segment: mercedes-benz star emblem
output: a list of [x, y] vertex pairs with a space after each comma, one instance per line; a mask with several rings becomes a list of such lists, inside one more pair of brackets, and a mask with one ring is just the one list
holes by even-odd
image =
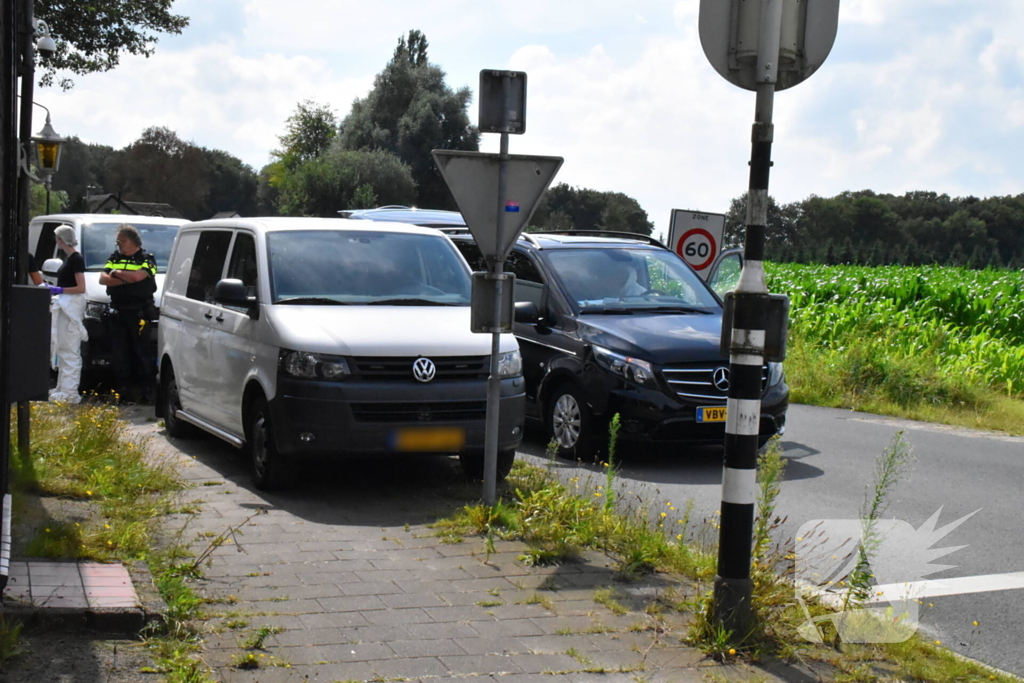
[[426, 383], [431, 381], [435, 378], [436, 370], [434, 363], [429, 358], [418, 358], [413, 365], [413, 373], [416, 380]]
[[723, 392], [729, 390], [729, 369], [725, 367], [719, 367], [714, 370], [712, 377], [713, 385], [719, 390]]

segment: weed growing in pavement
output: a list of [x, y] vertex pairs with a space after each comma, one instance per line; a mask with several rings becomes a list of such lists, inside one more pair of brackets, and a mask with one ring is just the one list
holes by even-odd
[[547, 610], [553, 613], [556, 612], [555, 603], [550, 599], [535, 592], [522, 601], [517, 601], [517, 604], [524, 604], [529, 605], [538, 604], [542, 606]]
[[0, 671], [3, 671], [6, 662], [22, 654], [25, 650], [21, 634], [22, 626], [20, 623], [11, 623], [4, 614], [0, 613]]
[[614, 588], [605, 588], [596, 590], [593, 595], [593, 599], [595, 603], [603, 605], [615, 614], [620, 616], [628, 613], [628, 609], [621, 604], [617, 599], [617, 593]]
[[606, 514], [611, 514], [614, 510], [616, 496], [616, 492], [614, 486], [617, 474], [617, 469], [615, 457], [618, 445], [618, 436], [621, 425], [620, 416], [617, 412], [611, 420], [609, 424], [608, 455], [606, 462], [602, 463], [605, 469], [605, 499], [604, 506]]
[[263, 650], [266, 638], [277, 633], [281, 633], [283, 629], [279, 627], [274, 627], [267, 625], [262, 625], [254, 632], [247, 637], [242, 643], [242, 647], [249, 650]]
[[882, 543], [882, 539], [877, 529], [877, 523], [887, 508], [892, 491], [907, 471], [913, 459], [910, 447], [904, 438], [904, 432], [900, 431], [895, 434], [891, 443], [876, 461], [873, 486], [866, 491], [864, 504], [861, 511], [861, 518], [863, 526], [861, 541], [858, 550], [858, 563], [848, 578], [849, 588], [844, 598], [843, 611], [861, 607], [871, 594], [872, 577], [870, 564], [873, 557]]

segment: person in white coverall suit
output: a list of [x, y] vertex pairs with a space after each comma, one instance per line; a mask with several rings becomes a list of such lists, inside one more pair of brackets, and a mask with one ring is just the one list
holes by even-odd
[[57, 357], [58, 380], [56, 388], [50, 392], [49, 400], [73, 403], [80, 403], [79, 385], [82, 366], [81, 343], [88, 338], [83, 319], [86, 306], [85, 264], [84, 259], [77, 249], [77, 240], [74, 230], [68, 226], [60, 226], [55, 231], [56, 244], [67, 256], [57, 274], [57, 286], [49, 286], [53, 297], [51, 305], [51, 358]]

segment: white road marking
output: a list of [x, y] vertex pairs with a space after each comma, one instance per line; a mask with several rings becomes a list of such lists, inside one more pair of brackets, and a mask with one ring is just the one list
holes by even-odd
[[974, 576], [879, 585], [874, 587], [871, 602], [884, 602], [945, 596], [1019, 589], [1024, 589], [1024, 572], [984, 575]]

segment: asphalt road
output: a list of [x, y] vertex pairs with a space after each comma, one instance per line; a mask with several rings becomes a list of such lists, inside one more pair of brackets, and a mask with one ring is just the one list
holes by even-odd
[[[1024, 550], [1021, 509], [1024, 462], [1024, 439], [935, 425], [898, 420], [848, 411], [791, 405], [787, 432], [781, 441], [787, 468], [776, 511], [787, 519], [778, 532], [779, 540], [793, 539], [802, 525], [816, 519], [858, 519], [874, 475], [875, 462], [901, 430], [915, 457], [910, 468], [893, 491], [885, 517], [904, 521], [918, 531], [939, 510], [938, 528], [977, 512], [941, 539], [935, 537], [932, 548], [967, 546], [932, 562], [951, 566], [926, 577], [931, 580], [1024, 573]], [[920, 617], [923, 633], [953, 650], [1017, 675], [1024, 675], [1024, 588], [991, 591], [993, 580], [971, 579], [948, 585], [944, 591], [958, 594], [923, 596]], [[660, 451], [633, 448], [622, 454], [620, 480], [627, 498], [677, 517], [692, 500], [691, 529], [715, 515], [721, 495], [721, 450], [667, 449]], [[559, 462], [563, 472], [593, 486], [604, 484], [598, 468]], [[908, 551], [896, 582], [922, 578], [913, 562], [926, 560], [921, 550]], [[543, 458], [543, 440], [535, 434], [524, 446], [522, 452]], [[1023, 575], [1010, 583], [1024, 586]]]

